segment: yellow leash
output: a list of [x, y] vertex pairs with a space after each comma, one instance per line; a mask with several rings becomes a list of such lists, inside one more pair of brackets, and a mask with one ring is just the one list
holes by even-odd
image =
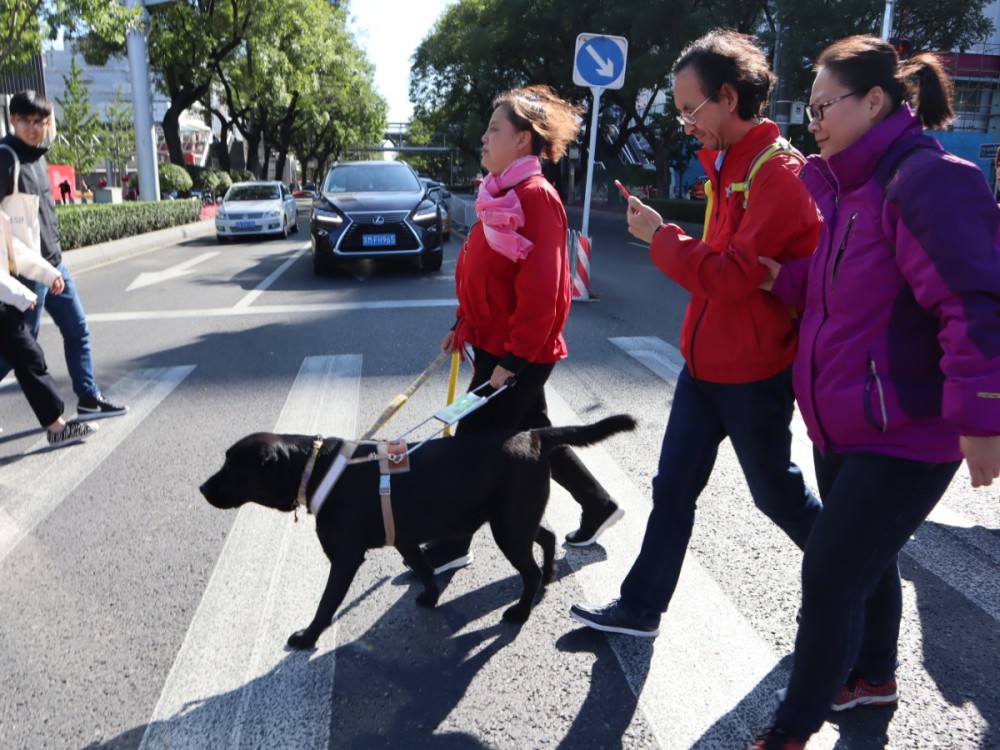
[[[460, 360], [460, 356], [458, 352], [454, 352], [452, 356], [447, 394], [447, 405], [454, 403], [457, 380], [459, 372]], [[442, 433], [446, 436], [451, 436], [451, 425], [447, 425]]]
[[[423, 385], [431, 375], [439, 369], [449, 355], [445, 352], [441, 352], [430, 364], [409, 386], [404, 392], [398, 395], [393, 399], [371, 427], [362, 435], [361, 440], [368, 440], [404, 405], [417, 389]], [[452, 380], [457, 379], [457, 353], [452, 365]], [[449, 395], [453, 394], [453, 386], [450, 386]]]

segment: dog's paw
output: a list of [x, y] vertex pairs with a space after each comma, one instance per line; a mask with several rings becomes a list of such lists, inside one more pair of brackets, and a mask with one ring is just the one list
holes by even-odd
[[439, 591], [434, 591], [426, 590], [417, 595], [416, 602], [420, 607], [431, 608], [435, 607], [438, 602], [439, 596]]
[[530, 608], [522, 607], [519, 603], [505, 610], [502, 616], [504, 621], [517, 624], [522, 624], [526, 622], [530, 613]]
[[292, 634], [287, 641], [287, 645], [292, 648], [298, 650], [308, 650], [314, 648], [317, 639], [309, 635], [306, 630], [301, 630]]

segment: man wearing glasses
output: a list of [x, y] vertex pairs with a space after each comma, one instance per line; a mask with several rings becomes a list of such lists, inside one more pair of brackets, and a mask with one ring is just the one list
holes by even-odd
[[698, 156], [707, 175], [708, 213], [704, 238], [694, 238], [634, 197], [630, 198], [627, 219], [631, 234], [649, 243], [651, 260], [664, 274], [691, 293], [680, 337], [685, 364], [677, 382], [652, 489], [653, 505], [639, 555], [622, 584], [619, 597], [602, 606], [573, 605], [571, 616], [597, 630], [654, 638], [676, 587], [692, 530], [697, 499], [709, 480], [721, 441], [729, 436], [755, 503], [801, 550], [819, 513], [820, 503], [805, 486], [799, 469], [790, 461], [793, 397], [790, 369], [798, 344], [792, 311], [758, 288], [767, 276], [758, 258], [791, 259], [812, 255], [820, 233], [818, 210], [798, 178], [802, 157], [779, 141], [778, 126], [760, 116], [775, 80], [762, 53], [747, 36], [728, 30], [715, 30], [687, 46], [673, 67], [673, 91], [680, 127], [703, 144]]
[[[65, 286], [59, 295], [50, 294], [47, 285], [23, 280], [33, 288], [38, 299], [35, 307], [25, 314], [25, 320], [36, 340], [40, 327], [41, 307], [47, 310], [62, 334], [67, 367], [78, 402], [78, 419], [86, 420], [123, 415], [129, 407], [113, 403], [104, 398], [95, 380], [87, 320], [69, 269], [63, 264], [58, 224], [45, 155], [47, 151], [46, 138], [53, 121], [53, 107], [49, 100], [32, 90], [26, 90], [11, 96], [9, 110], [12, 132], [0, 142], [0, 202], [13, 192], [22, 192], [39, 196], [40, 251], [44, 259], [59, 271]], [[11, 369], [10, 364], [0, 358], [0, 379]], [[15, 174], [19, 184], [14, 184]]]

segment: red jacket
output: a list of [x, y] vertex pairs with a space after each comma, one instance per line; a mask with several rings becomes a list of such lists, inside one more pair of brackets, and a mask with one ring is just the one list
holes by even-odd
[[822, 221], [813, 200], [797, 176], [803, 164], [793, 156], [779, 153], [764, 163], [755, 176], [747, 208], [743, 209], [744, 194], [727, 190], [732, 183], [744, 182], [754, 159], [780, 136], [776, 124], [765, 119], [728, 150], [719, 173], [714, 166], [719, 152], [702, 149], [698, 155], [710, 182], [715, 199], [704, 241], [686, 236], [681, 228], [670, 223], [657, 232], [649, 252], [654, 263], [666, 275], [692, 293], [681, 332], [681, 350], [692, 376], [705, 381], [732, 384], [758, 381], [772, 376], [792, 365], [796, 353], [797, 337], [791, 310], [769, 293], [758, 288], [767, 274], [757, 258], [764, 255], [782, 262], [811, 255], [817, 246]]
[[536, 175], [514, 186], [525, 216], [525, 225], [519, 232], [534, 244], [525, 260], [515, 262], [488, 247], [480, 221], [474, 225], [460, 253], [456, 270], [456, 283], [459, 306], [457, 311], [456, 344], [469, 343], [507, 361], [504, 366], [516, 373], [521, 363], [553, 363], [567, 356], [567, 348], [562, 333], [569, 313], [571, 295], [567, 248], [567, 219], [562, 203], [557, 193], [544, 177]]

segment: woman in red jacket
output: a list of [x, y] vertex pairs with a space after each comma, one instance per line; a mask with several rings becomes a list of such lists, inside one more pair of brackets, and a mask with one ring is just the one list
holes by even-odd
[[[495, 109], [483, 139], [481, 164], [489, 173], [481, 185], [476, 203], [478, 219], [459, 255], [456, 276], [458, 301], [457, 322], [441, 344], [444, 351], [457, 352], [471, 346], [475, 366], [470, 391], [488, 382], [496, 390], [515, 377], [516, 384], [461, 421], [456, 434], [495, 429], [528, 429], [550, 425], [543, 388], [556, 363], [568, 355], [562, 332], [568, 316], [571, 298], [567, 245], [567, 218], [559, 195], [541, 173], [541, 158], [558, 163], [578, 132], [578, 109], [560, 98], [547, 86], [533, 86], [503, 93], [494, 100]], [[566, 536], [568, 545], [589, 546], [624, 513], [568, 447], [551, 454], [552, 477], [569, 491], [583, 509], [580, 528]], [[435, 574], [470, 563], [469, 538], [430, 545], [425, 552]]]

